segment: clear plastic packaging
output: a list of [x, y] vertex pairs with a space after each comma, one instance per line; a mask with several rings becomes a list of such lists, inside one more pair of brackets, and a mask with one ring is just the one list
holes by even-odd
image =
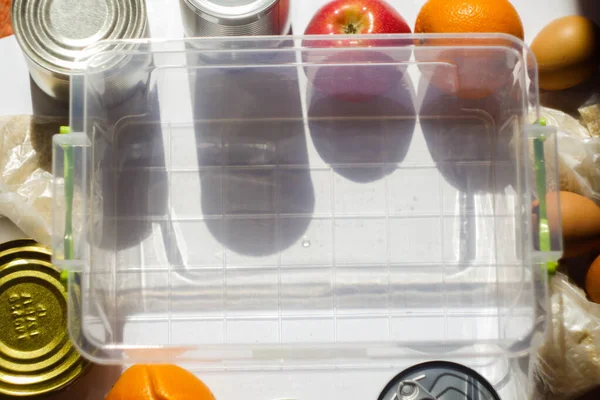
[[[87, 358], [104, 363], [195, 362], [212, 369], [347, 366], [379, 367], [437, 358], [472, 360], [515, 358], [531, 351], [533, 334], [543, 328], [547, 299], [544, 266], [560, 256], [561, 248], [541, 246], [532, 226], [532, 200], [546, 190], [532, 172], [546, 173], [544, 162], [556, 161], [556, 148], [544, 151], [545, 160], [529, 161], [529, 147], [537, 141], [554, 137], [554, 129], [533, 124], [529, 112], [538, 110], [535, 63], [522, 42], [505, 35], [389, 36], [363, 37], [362, 47], [341, 37], [242, 38], [120, 42], [87, 60], [87, 69], [72, 80], [71, 134], [54, 137], [54, 263], [71, 271], [71, 281], [82, 284], [81, 315], [70, 315], [72, 337]], [[146, 84], [117, 107], [106, 107], [103, 79], [109, 72], [103, 61], [119, 55], [145, 66]]]
[[52, 149], [51, 136], [58, 130], [51, 127], [57, 126], [56, 121], [51, 118], [33, 117], [26, 115], [0, 118], [0, 215], [8, 218], [28, 236], [48, 246], [51, 244], [52, 226], [52, 186], [53, 178], [50, 172]]
[[600, 380], [600, 305], [590, 302], [584, 292], [565, 275], [561, 273], [552, 278], [551, 285], [551, 298], [552, 306], [549, 327], [543, 342], [533, 359], [535, 383], [533, 399], [538, 400], [564, 400], [576, 398], [597, 387]]

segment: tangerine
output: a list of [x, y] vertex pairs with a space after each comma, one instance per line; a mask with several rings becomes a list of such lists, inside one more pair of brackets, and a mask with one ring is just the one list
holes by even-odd
[[522, 40], [524, 39], [524, 31], [521, 19], [513, 5], [507, 0], [428, 0], [421, 9], [417, 18], [415, 28], [415, 33], [503, 33], [512, 35]]
[[[490, 38], [468, 38], [459, 39], [428, 39], [420, 43], [421, 48], [417, 47], [415, 55], [419, 61], [431, 64], [419, 69], [433, 86], [445, 93], [455, 95], [462, 99], [481, 99], [508, 90], [512, 90], [513, 82], [511, 66], [514, 62], [514, 55], [504, 49], [517, 46], [509, 40]], [[501, 33], [511, 35], [522, 40], [524, 36], [523, 25], [517, 12], [509, 0], [428, 0], [421, 9], [415, 25], [415, 33], [435, 33], [439, 34], [462, 33]], [[437, 51], [430, 47], [437, 45], [447, 48]], [[430, 63], [445, 63], [445, 66], [440, 64], [436, 66]], [[477, 46], [477, 49], [470, 49], [469, 46]]]
[[136, 364], [125, 371], [104, 400], [215, 400], [214, 396], [208, 387], [192, 373], [178, 366], [166, 364], [162, 365], [154, 365]]

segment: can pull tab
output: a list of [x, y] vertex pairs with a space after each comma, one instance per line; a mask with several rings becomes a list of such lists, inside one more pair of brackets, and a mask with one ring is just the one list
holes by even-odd
[[396, 400], [439, 400], [435, 397], [421, 385], [418, 382], [418, 380], [424, 378], [422, 377], [412, 380], [408, 380], [400, 382], [397, 388], [396, 396]]

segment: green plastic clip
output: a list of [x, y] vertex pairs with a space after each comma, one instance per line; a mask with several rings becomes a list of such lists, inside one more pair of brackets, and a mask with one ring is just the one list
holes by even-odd
[[69, 271], [67, 270], [62, 270], [60, 273], [60, 280], [63, 285], [66, 288], [68, 285], [69, 275]]
[[[539, 247], [540, 251], [545, 252], [551, 251], [551, 235], [547, 213], [546, 186], [546, 173], [545, 164], [544, 143], [547, 138], [543, 135], [534, 139], [535, 174], [539, 205]], [[548, 261], [545, 265], [546, 272], [551, 275], [555, 275], [558, 265], [557, 261]], [[546, 120], [543, 118], [536, 122], [541, 126], [546, 126]]]
[[[73, 178], [74, 172], [74, 158], [73, 149], [68, 146], [63, 146], [65, 154], [64, 157], [64, 185], [65, 209], [65, 222], [64, 245], [64, 255], [65, 259], [69, 260], [74, 258], [73, 234], [72, 229], [73, 198], [74, 188]], [[59, 130], [60, 134], [70, 134], [70, 126], [61, 126]]]

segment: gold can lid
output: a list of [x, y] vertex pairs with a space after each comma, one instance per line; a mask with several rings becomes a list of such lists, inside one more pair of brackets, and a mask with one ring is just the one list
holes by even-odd
[[[49, 261], [18, 258], [0, 267], [0, 394], [16, 396], [37, 396], [62, 389], [78, 378], [85, 370], [87, 363], [79, 354], [69, 338], [67, 326], [67, 312], [69, 300], [66, 288], [60, 278], [60, 273]], [[75, 290], [75, 297], [79, 296], [79, 290]]]
[[0, 252], [3, 252], [10, 249], [22, 247], [33, 246], [39, 245], [37, 244], [39, 243], [32, 239], [24, 238], [22, 239], [18, 239], [1, 243], [0, 244]]
[[0, 266], [8, 263], [16, 259], [32, 259], [51, 262], [52, 255], [50, 249], [42, 246], [36, 243], [32, 244], [7, 248], [3, 248], [0, 245]]

